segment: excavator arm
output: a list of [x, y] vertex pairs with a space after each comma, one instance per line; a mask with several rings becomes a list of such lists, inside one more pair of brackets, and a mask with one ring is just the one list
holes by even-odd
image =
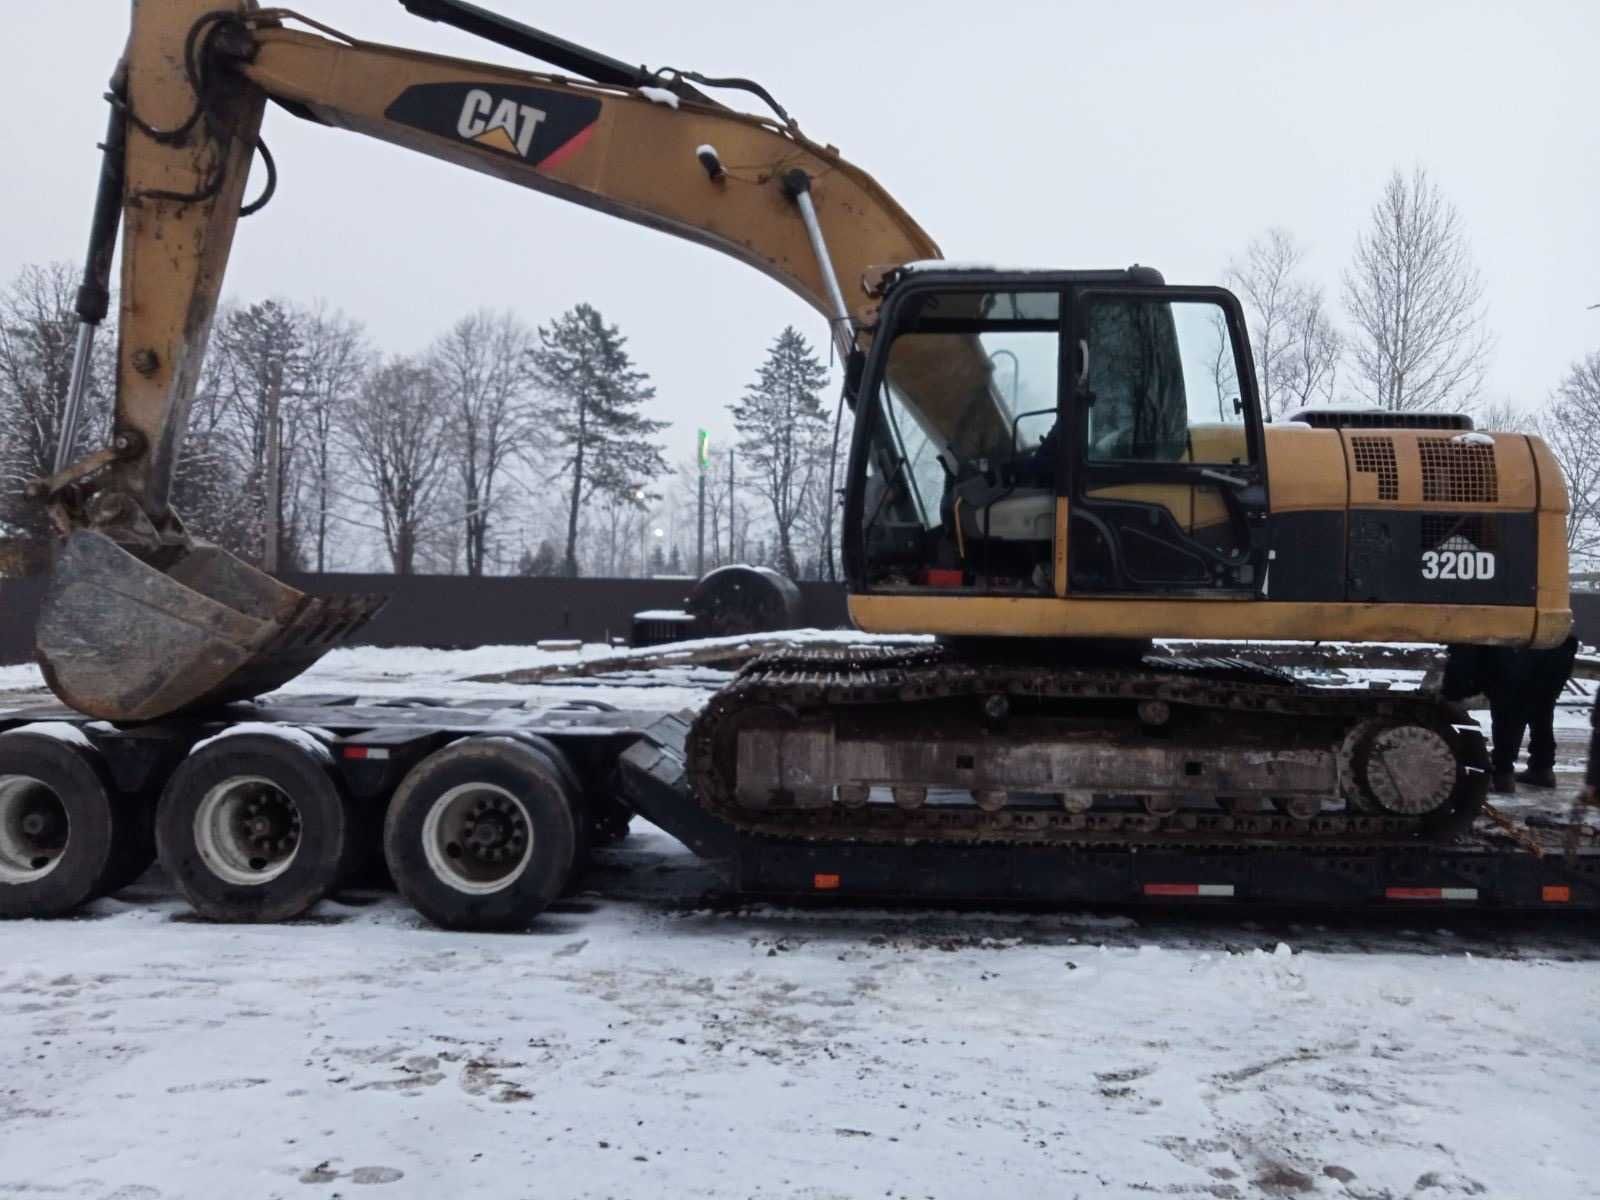
[[[873, 269], [940, 256], [937, 245], [871, 177], [784, 119], [745, 115], [719, 106], [675, 76], [653, 78], [599, 56], [562, 42], [553, 56], [593, 70], [604, 82], [582, 81], [363, 42], [284, 9], [257, 9], [252, 0], [136, 0], [128, 50], [112, 92], [113, 115], [80, 315], [92, 334], [96, 295], [102, 310], [119, 208], [124, 236], [112, 444], [34, 485], [66, 537], [39, 623], [37, 656], [60, 698], [87, 713], [115, 720], [149, 719], [190, 707], [260, 694], [287, 681], [366, 621], [381, 597], [308, 597], [187, 534], [168, 500], [252, 161], [260, 145], [273, 187], [277, 175], [258, 133], [268, 98], [300, 116], [377, 138], [720, 250], [775, 278], [825, 314], [843, 351], [871, 318]], [[403, 0], [418, 14], [490, 22], [489, 34], [521, 28], [456, 0]], [[68, 446], [82, 383], [69, 396]], [[951, 420], [967, 398], [949, 396]]]

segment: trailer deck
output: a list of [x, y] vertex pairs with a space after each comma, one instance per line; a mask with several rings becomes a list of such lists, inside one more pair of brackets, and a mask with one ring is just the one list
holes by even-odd
[[118, 728], [52, 704], [0, 709], [0, 732], [77, 730], [103, 756], [120, 793], [150, 796], [193, 750], [221, 736], [244, 733], [291, 738], [309, 731], [327, 750], [352, 802], [380, 814], [405, 776], [427, 756], [465, 737], [532, 739], [564, 755], [592, 806], [623, 806], [673, 835], [709, 864], [732, 892], [756, 896], [839, 900], [935, 900], [1029, 905], [1286, 906], [1355, 910], [1464, 909], [1570, 912], [1600, 910], [1600, 832], [1593, 817], [1574, 827], [1565, 799], [1521, 804], [1483, 817], [1470, 835], [1449, 844], [1400, 843], [1290, 849], [1260, 844], [1110, 848], [1066, 843], [1034, 846], [822, 843], [745, 834], [699, 808], [686, 783], [683, 751], [690, 715], [622, 710], [600, 701], [573, 700], [555, 704], [466, 699], [366, 699], [354, 694], [311, 696], [237, 705], [203, 716]]

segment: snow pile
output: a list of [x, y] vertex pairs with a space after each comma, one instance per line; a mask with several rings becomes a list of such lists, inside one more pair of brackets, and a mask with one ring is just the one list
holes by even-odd
[[22, 725], [7, 732], [13, 734], [30, 734], [44, 737], [88, 749], [93, 749], [93, 743], [78, 726], [65, 722], [35, 722]]
[[273, 737], [292, 743], [314, 757], [327, 762], [333, 762], [333, 756], [328, 745], [335, 737], [330, 731], [306, 727], [290, 726], [264, 722], [241, 722], [195, 743], [189, 753], [193, 754], [225, 738], [243, 735], [259, 735]]
[[662, 88], [650, 86], [646, 86], [638, 89], [639, 94], [651, 102], [657, 104], [664, 105], [675, 110], [679, 108], [679, 97], [672, 91]]

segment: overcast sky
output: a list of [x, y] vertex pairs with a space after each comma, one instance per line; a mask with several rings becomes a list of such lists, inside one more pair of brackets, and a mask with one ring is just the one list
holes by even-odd
[[[1257, 231], [1281, 223], [1311, 247], [1310, 269], [1337, 301], [1339, 273], [1390, 169], [1423, 163], [1459, 209], [1484, 277], [1497, 349], [1487, 394], [1523, 406], [1540, 402], [1573, 359], [1599, 346], [1600, 238], [1600, 2], [1401, 3], [1047, 2], [657, 0], [477, 0], [627, 61], [760, 79], [818, 140], [832, 142], [889, 188], [951, 256], [1079, 268], [1155, 264], [1174, 282], [1217, 282], [1224, 264]], [[824, 322], [771, 280], [712, 252], [342, 131], [323, 129], [269, 108], [265, 132], [284, 177], [277, 201], [241, 227], [225, 289], [232, 298], [322, 299], [361, 319], [385, 350], [419, 349], [456, 317], [479, 306], [510, 307], [535, 324], [584, 299], [620, 325], [659, 389], [659, 414], [675, 420], [669, 459], [689, 459], [696, 424], [726, 433], [725, 407], [752, 375], [772, 337], [788, 322], [825, 346]], [[10, 0], [0, 58], [9, 115], [0, 130], [6, 177], [0, 274], [46, 259], [80, 260], [92, 202], [104, 84], [125, 36], [129, 0]], [[299, 0], [295, 7], [361, 38], [495, 61], [519, 61], [506, 51], [408, 15], [396, 0]]]

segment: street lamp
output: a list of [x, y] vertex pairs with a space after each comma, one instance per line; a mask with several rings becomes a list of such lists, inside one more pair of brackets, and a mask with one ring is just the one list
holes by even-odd
[[641, 508], [640, 521], [640, 577], [645, 579], [648, 575], [646, 550], [647, 516], [645, 509], [646, 494], [643, 488], [638, 488], [632, 496]]

